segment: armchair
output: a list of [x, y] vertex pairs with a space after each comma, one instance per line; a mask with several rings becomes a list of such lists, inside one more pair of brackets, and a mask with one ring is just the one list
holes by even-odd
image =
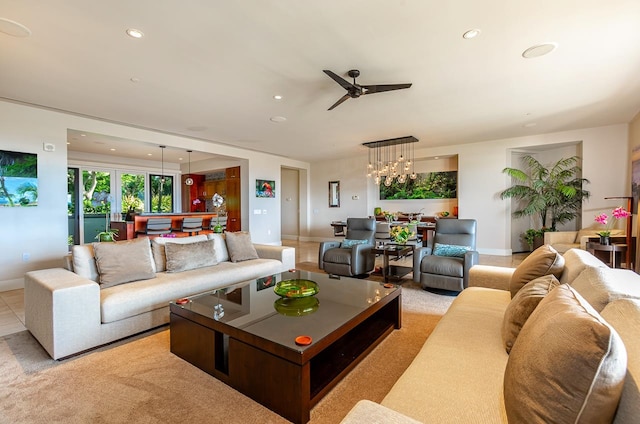
[[476, 249], [476, 232], [477, 224], [475, 219], [441, 219], [437, 221], [432, 247], [424, 247], [416, 249], [414, 253], [413, 270], [413, 281], [420, 284], [424, 290], [429, 287], [455, 291], [461, 291], [468, 286], [470, 268], [478, 263], [479, 255]]
[[[346, 237], [344, 241], [329, 241], [320, 243], [318, 260], [319, 264], [319, 268], [330, 274], [346, 276], [350, 277], [365, 274], [373, 270], [375, 265], [375, 255], [372, 249], [374, 248], [376, 227], [375, 219], [371, 218], [348, 218], [347, 222]], [[347, 247], [354, 240], [366, 240], [361, 244], [357, 244]]]

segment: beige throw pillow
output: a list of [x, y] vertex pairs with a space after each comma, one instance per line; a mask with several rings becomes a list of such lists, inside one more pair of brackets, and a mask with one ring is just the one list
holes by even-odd
[[207, 266], [212, 266], [217, 264], [213, 240], [206, 240], [188, 244], [170, 243], [165, 244], [166, 264], [166, 268], [168, 273], [176, 272], [180, 272], [188, 270], [195, 269]]
[[564, 258], [554, 248], [549, 245], [544, 245], [533, 251], [529, 256], [528, 255], [516, 269], [513, 274], [509, 286], [512, 298], [524, 285], [533, 280], [542, 276], [551, 274], [559, 279], [564, 268]]
[[634, 271], [623, 269], [597, 268], [587, 267], [570, 285], [579, 292], [589, 303], [596, 311], [601, 312], [611, 301], [622, 298], [631, 298], [640, 299], [640, 286], [637, 276]]
[[218, 263], [225, 262], [230, 260], [229, 254], [227, 248], [224, 234], [214, 233], [207, 234], [208, 239], [214, 241], [214, 247], [216, 254], [216, 259]]
[[100, 279], [101, 288], [105, 288], [128, 282], [153, 278], [155, 277], [155, 269], [151, 252], [150, 243], [148, 238], [144, 237], [126, 241], [94, 243], [94, 251], [96, 264]]
[[560, 284], [556, 277], [552, 275], [547, 275], [533, 280], [525, 285], [513, 298], [507, 307], [504, 315], [502, 329], [502, 337], [506, 352], [510, 352], [524, 324], [543, 298], [556, 287]]
[[152, 252], [156, 269], [156, 272], [161, 272], [166, 271], [166, 260], [165, 245], [168, 243], [187, 244], [207, 240], [207, 234], [193, 236], [176, 238], [164, 237], [157, 237], [152, 239], [151, 244]]
[[543, 299], [524, 325], [510, 353], [504, 376], [504, 397], [508, 423], [560, 422], [565, 423], [609, 423], [613, 420], [620, 398], [627, 370], [627, 356], [624, 344], [615, 330], [570, 286], [563, 284], [554, 289]]
[[231, 261], [234, 262], [238, 262], [253, 259], [258, 259], [259, 257], [255, 248], [252, 243], [250, 235], [248, 232], [228, 232], [225, 234], [227, 247]]
[[72, 245], [72, 256], [73, 272], [80, 276], [99, 283], [99, 276], [95, 260], [94, 250], [92, 244], [87, 244], [83, 245]]

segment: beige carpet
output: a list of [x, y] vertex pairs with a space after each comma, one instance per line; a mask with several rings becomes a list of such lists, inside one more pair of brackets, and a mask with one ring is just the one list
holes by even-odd
[[[27, 331], [0, 338], [0, 423], [166, 423], [170, 422], [199, 423], [288, 423], [283, 418], [180, 359], [169, 352], [169, 330], [166, 326], [63, 361], [53, 361]], [[403, 314], [402, 329], [395, 331], [388, 337], [326, 396], [311, 412], [311, 423], [338, 423], [359, 399], [381, 401], [397, 379], [407, 367], [453, 299], [451, 295], [431, 293], [406, 280], [403, 284]], [[312, 269], [316, 264], [299, 264], [299, 268]]]

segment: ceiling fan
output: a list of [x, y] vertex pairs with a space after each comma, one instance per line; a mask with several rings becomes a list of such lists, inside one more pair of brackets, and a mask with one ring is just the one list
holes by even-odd
[[403, 84], [364, 85], [356, 84], [356, 79], [360, 74], [359, 70], [348, 70], [348, 75], [353, 78], [353, 84], [347, 81], [330, 70], [322, 70], [348, 92], [327, 110], [331, 110], [338, 106], [349, 98], [357, 98], [363, 95], [376, 93], [395, 90], [408, 88], [412, 85], [411, 83]]

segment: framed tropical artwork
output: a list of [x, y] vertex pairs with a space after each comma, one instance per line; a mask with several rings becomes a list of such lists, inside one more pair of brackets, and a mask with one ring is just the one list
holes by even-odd
[[457, 197], [457, 171], [447, 171], [443, 172], [436, 172], [418, 173], [416, 179], [407, 179], [405, 183], [399, 183], [396, 179], [388, 186], [381, 182], [380, 185], [380, 200], [417, 199], [453, 199]]
[[256, 197], [267, 198], [276, 198], [275, 189], [276, 191], [275, 181], [269, 180], [256, 179]]
[[37, 206], [38, 196], [37, 161], [37, 154], [0, 150], [0, 207], [20, 207]]

